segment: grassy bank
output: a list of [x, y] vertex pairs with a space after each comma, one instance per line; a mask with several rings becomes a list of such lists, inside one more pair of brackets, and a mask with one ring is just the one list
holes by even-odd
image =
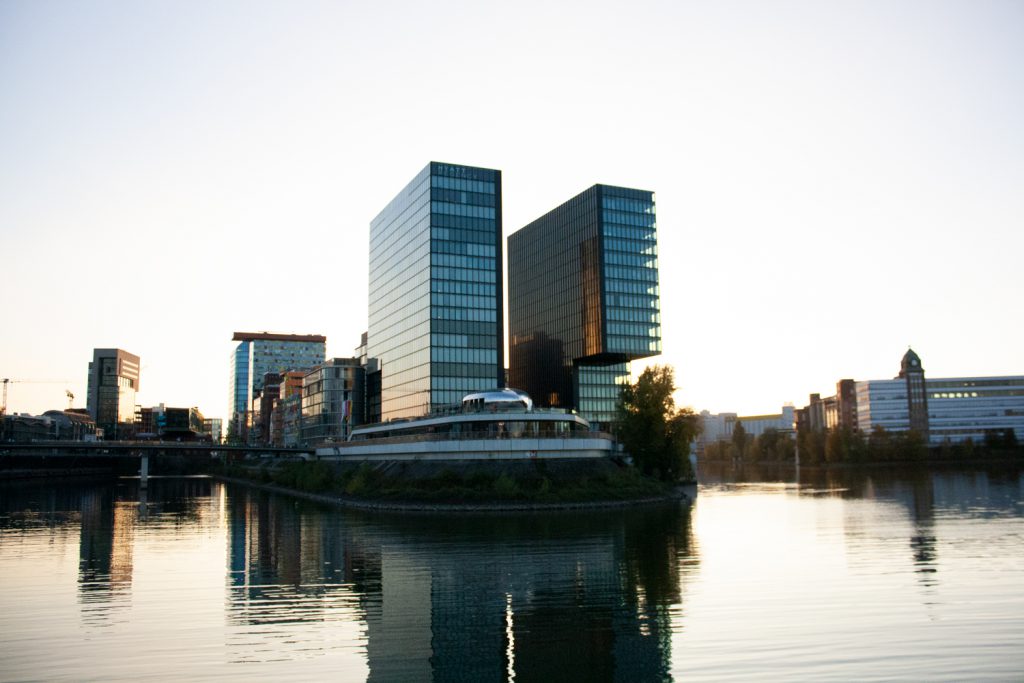
[[672, 489], [670, 485], [641, 475], [635, 468], [606, 461], [580, 462], [450, 463], [446, 464], [414, 462], [369, 464], [330, 463], [322, 461], [290, 461], [253, 464], [235, 464], [226, 466], [222, 474], [309, 493], [343, 496], [358, 500], [404, 503], [482, 504], [489, 503], [570, 503], [629, 500], [668, 495]]

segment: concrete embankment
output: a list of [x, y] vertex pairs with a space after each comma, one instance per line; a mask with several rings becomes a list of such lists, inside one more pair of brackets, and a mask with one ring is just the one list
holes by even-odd
[[507, 501], [452, 503], [408, 502], [359, 498], [336, 493], [325, 494], [309, 492], [241, 478], [222, 475], [213, 475], [219, 480], [325, 504], [371, 511], [419, 513], [491, 513], [601, 510], [670, 503], [691, 502], [696, 498], [697, 484], [679, 485], [664, 495], [629, 499], [573, 502], [523, 502]]

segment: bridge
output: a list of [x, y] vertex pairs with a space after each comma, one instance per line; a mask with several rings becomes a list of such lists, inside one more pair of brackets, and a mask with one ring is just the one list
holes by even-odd
[[31, 465], [50, 464], [53, 459], [64, 460], [138, 459], [141, 485], [146, 486], [149, 473], [150, 458], [158, 456], [175, 456], [197, 460], [220, 458], [229, 461], [238, 459], [258, 457], [308, 457], [316, 453], [314, 448], [288, 448], [261, 446], [212, 444], [207, 442], [148, 441], [38, 441], [22, 443], [0, 443], [0, 479], [13, 462]]

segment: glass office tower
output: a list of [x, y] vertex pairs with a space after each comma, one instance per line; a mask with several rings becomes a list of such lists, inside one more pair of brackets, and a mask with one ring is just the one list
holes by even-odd
[[597, 184], [509, 236], [510, 385], [528, 392], [539, 406], [574, 408], [595, 424], [605, 426], [612, 421], [621, 384], [629, 380], [629, 361], [661, 354], [660, 308], [654, 193], [647, 191]]
[[501, 173], [495, 170], [431, 162], [403, 189], [371, 223], [369, 263], [369, 324], [366, 355], [379, 361], [381, 419], [421, 416], [438, 407], [459, 403], [464, 394], [503, 385], [503, 353]]

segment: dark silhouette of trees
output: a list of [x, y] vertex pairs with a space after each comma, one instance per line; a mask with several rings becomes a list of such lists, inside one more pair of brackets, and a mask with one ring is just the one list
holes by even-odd
[[694, 476], [689, 459], [689, 446], [699, 432], [699, 419], [690, 408], [677, 409], [672, 395], [676, 389], [673, 369], [669, 366], [654, 366], [645, 370], [635, 383], [623, 386], [617, 408], [618, 436], [625, 449], [641, 472], [665, 481], [692, 481]]

